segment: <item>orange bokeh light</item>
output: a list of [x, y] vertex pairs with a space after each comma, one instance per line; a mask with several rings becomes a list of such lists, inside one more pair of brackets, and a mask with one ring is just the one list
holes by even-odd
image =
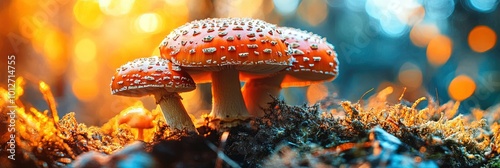
[[429, 62], [430, 63], [435, 66], [440, 66], [447, 62], [451, 55], [452, 51], [453, 44], [449, 37], [448, 37], [444, 35], [438, 35], [430, 40], [429, 45], [428, 43], [426, 54], [427, 52], [427, 58]]
[[325, 1], [321, 0], [310, 0], [308, 1], [302, 1], [298, 8], [297, 12], [298, 12], [299, 16], [309, 24], [312, 26], [316, 26], [321, 23], [325, 20], [328, 14], [328, 6]]
[[448, 92], [451, 98], [458, 101], [462, 101], [466, 99], [471, 96], [474, 92], [476, 88], [476, 85], [473, 79], [472, 79], [468, 76], [464, 75], [460, 75], [456, 77], [455, 77], [451, 82], [448, 89]]
[[422, 79], [423, 79], [421, 70], [415, 65], [410, 63], [405, 63], [401, 68], [398, 77], [398, 79], [404, 86], [409, 88], [410, 89], [416, 89], [420, 87], [422, 83]]
[[99, 91], [98, 84], [98, 83], [92, 80], [86, 80], [79, 78], [77, 78], [73, 80], [72, 85], [72, 90], [74, 94], [79, 100], [84, 101], [90, 101], [94, 100], [97, 96]]
[[309, 104], [313, 104], [327, 97], [328, 95], [328, 88], [323, 83], [319, 83], [317, 84], [313, 84], [309, 86], [307, 90], [307, 94], [306, 94]]
[[474, 27], [469, 34], [468, 39], [468, 43], [472, 50], [480, 53], [485, 52], [489, 50], [494, 47], [496, 43], [497, 37], [496, 33], [490, 28], [488, 26], [480, 25], [475, 27]]
[[119, 16], [124, 15], [129, 13], [133, 7], [135, 2], [135, 0], [99, 0], [99, 5], [102, 12], [108, 15], [117, 16]]
[[96, 57], [97, 49], [96, 45], [94, 41], [88, 38], [83, 38], [77, 42], [75, 46], [74, 53], [78, 62], [82, 62], [87, 63], [93, 61]]
[[410, 32], [410, 38], [413, 44], [419, 47], [426, 47], [431, 40], [432, 39], [438, 35], [440, 34], [438, 27], [434, 24], [418, 24], [414, 26], [413, 27]]

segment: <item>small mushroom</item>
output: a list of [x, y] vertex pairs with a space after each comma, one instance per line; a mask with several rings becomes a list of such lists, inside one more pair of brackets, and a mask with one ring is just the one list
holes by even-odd
[[154, 95], [156, 102], [160, 107], [165, 117], [166, 123], [173, 129], [192, 131], [196, 132], [193, 122], [187, 113], [181, 101], [181, 98], [178, 92], [185, 92], [194, 90], [196, 86], [190, 75], [183, 71], [177, 66], [173, 65], [167, 60], [154, 56], [147, 58], [141, 58], [131, 61], [117, 69], [117, 71], [111, 80], [111, 93], [114, 95], [119, 95], [133, 97], [140, 97], [150, 95]]
[[126, 114], [120, 117], [118, 121], [118, 124], [124, 124], [124, 123], [128, 125], [132, 128], [137, 128], [138, 130], [138, 140], [144, 140], [143, 129], [149, 129], [154, 127], [154, 126], [153, 122], [154, 118], [152, 115], [148, 114], [147, 110], [143, 108], [136, 108], [129, 110]]
[[269, 74], [265, 77], [248, 74], [242, 74], [241, 77], [246, 82], [242, 90], [246, 105], [250, 112], [256, 116], [261, 116], [264, 114], [260, 107], [265, 107], [267, 103], [272, 101], [270, 95], [278, 97], [282, 87], [294, 87], [307, 86], [314, 83], [334, 80], [338, 73], [338, 64], [337, 55], [332, 45], [326, 41], [326, 39], [314, 34], [294, 28], [281, 27], [282, 35], [292, 54], [292, 66], [280, 72], [273, 74]]
[[257, 19], [241, 18], [214, 18], [210, 19], [199, 20], [188, 23], [174, 30], [165, 38], [160, 46], [160, 53], [163, 58], [171, 60], [174, 64], [178, 65], [191, 74], [196, 82], [212, 82], [213, 103], [210, 115], [216, 123], [218, 120], [222, 126], [232, 126], [234, 122], [248, 119], [250, 115], [247, 111], [241, 91], [239, 76], [239, 72], [258, 73], [274, 73], [282, 70], [289, 66], [290, 62], [289, 60], [290, 56], [286, 53], [286, 46], [281, 40], [280, 31], [277, 30], [275, 25]]

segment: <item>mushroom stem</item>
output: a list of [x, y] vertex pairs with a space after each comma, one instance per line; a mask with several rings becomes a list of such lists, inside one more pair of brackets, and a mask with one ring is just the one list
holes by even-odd
[[144, 141], [143, 129], [142, 128], [138, 128], [138, 138], [137, 139], [142, 141], [143, 139]]
[[155, 98], [162, 111], [165, 118], [166, 124], [170, 126], [171, 129], [176, 129], [181, 130], [185, 129], [189, 132], [196, 132], [196, 130], [192, 121], [184, 107], [184, 105], [182, 104], [180, 95], [177, 93], [167, 93], [169, 94], [162, 93], [158, 93], [160, 94], [155, 94]]
[[226, 69], [224, 70], [212, 72], [212, 88], [213, 100], [212, 111], [210, 115], [215, 119], [219, 119], [225, 122], [230, 122], [238, 120], [247, 120], [250, 116], [246, 108], [242, 94], [239, 80], [239, 76], [238, 71], [234, 70]]
[[285, 73], [281, 73], [270, 77], [251, 79], [246, 82], [242, 90], [242, 93], [244, 97], [246, 106], [250, 113], [251, 114], [256, 117], [261, 117], [264, 115], [264, 111], [260, 108], [269, 106], [268, 103], [273, 101], [271, 96], [278, 97], [282, 88], [281, 87], [281, 83], [285, 77]]

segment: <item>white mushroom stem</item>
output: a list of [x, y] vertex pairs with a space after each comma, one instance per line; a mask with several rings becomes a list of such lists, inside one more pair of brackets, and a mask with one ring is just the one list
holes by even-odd
[[268, 103], [273, 101], [271, 96], [278, 97], [282, 88], [281, 89], [281, 84], [285, 76], [285, 73], [280, 73], [270, 77], [251, 79], [246, 82], [242, 90], [242, 93], [245, 99], [246, 106], [250, 113], [251, 114], [256, 117], [261, 117], [264, 115], [264, 111], [260, 108], [265, 108], [269, 106]]
[[244, 100], [242, 95], [241, 90], [239, 79], [239, 75], [238, 70], [226, 69], [224, 70], [212, 72], [212, 88], [213, 100], [212, 111], [210, 115], [212, 117], [215, 119], [219, 119], [223, 122], [231, 122], [239, 120], [247, 120], [250, 116], [246, 108]]
[[159, 94], [155, 94], [155, 98], [162, 111], [165, 118], [166, 124], [172, 129], [176, 129], [181, 130], [185, 129], [190, 132], [196, 132], [195, 126], [194, 125], [186, 110], [185, 109], [183, 104], [182, 104], [180, 95], [177, 93], [157, 93]]

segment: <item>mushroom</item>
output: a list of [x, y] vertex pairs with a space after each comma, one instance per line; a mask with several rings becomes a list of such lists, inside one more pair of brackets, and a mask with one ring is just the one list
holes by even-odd
[[281, 27], [282, 35], [291, 51], [293, 60], [292, 62], [292, 66], [278, 73], [272, 74], [266, 77], [244, 74], [242, 74], [242, 79], [247, 80], [242, 90], [246, 102], [246, 106], [252, 114], [256, 114], [256, 116], [261, 116], [264, 114], [260, 107], [265, 107], [267, 103], [273, 101], [269, 95], [278, 97], [282, 87], [292, 87], [307, 86], [314, 83], [333, 80], [338, 75], [338, 64], [337, 55], [332, 45], [326, 41], [326, 39], [314, 34], [294, 28]]
[[185, 92], [194, 90], [196, 86], [190, 75], [183, 71], [177, 66], [171, 64], [171, 62], [165, 59], [154, 56], [147, 58], [141, 58], [131, 61], [117, 69], [117, 71], [111, 80], [111, 93], [114, 95], [119, 95], [133, 97], [140, 97], [150, 95], [154, 95], [156, 102], [160, 107], [162, 112], [164, 115], [166, 123], [173, 129], [192, 131], [196, 132], [193, 122], [187, 113], [181, 101], [181, 98], [178, 92]]
[[150, 113], [145, 109], [140, 107], [138, 108], [129, 109], [126, 114], [125, 114], [119, 118], [118, 123], [118, 124], [122, 124], [124, 123], [128, 125], [132, 128], [137, 128], [138, 130], [138, 140], [144, 140], [143, 129], [149, 129], [154, 127], [153, 121], [154, 117], [147, 113]]
[[285, 44], [281, 40], [280, 31], [276, 29], [276, 26], [260, 20], [245, 18], [215, 18], [209, 19], [199, 20], [188, 23], [174, 30], [165, 38], [160, 46], [160, 52], [163, 58], [169, 59], [175, 64], [180, 66], [190, 74], [197, 83], [206, 82], [212, 82], [212, 110], [209, 116], [213, 118], [212, 122], [223, 124], [230, 127], [233, 122], [249, 119], [250, 115], [247, 110], [241, 93], [241, 89], [239, 77], [239, 72], [260, 73], [274, 73], [282, 70], [289, 66], [290, 63]]

